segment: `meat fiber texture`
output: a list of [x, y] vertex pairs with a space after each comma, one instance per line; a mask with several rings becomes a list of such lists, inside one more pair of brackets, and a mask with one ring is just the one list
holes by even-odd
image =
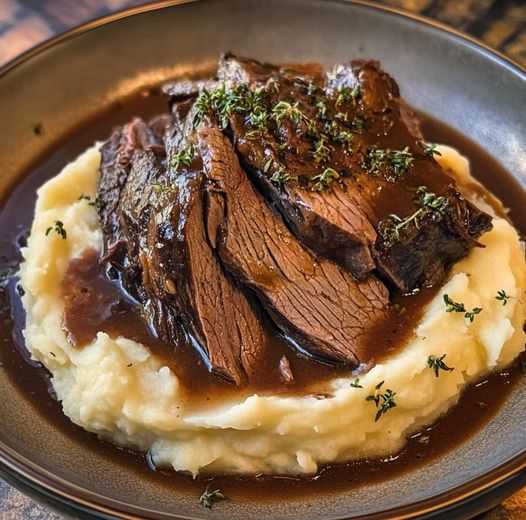
[[[185, 402], [176, 375], [144, 346], [124, 337], [111, 337], [100, 331], [95, 340], [79, 349], [71, 346], [62, 327], [64, 305], [59, 286], [71, 259], [80, 257], [86, 249], [102, 247], [102, 236], [95, 209], [78, 195], [95, 195], [100, 155], [97, 147], [92, 147], [39, 190], [35, 217], [20, 273], [25, 293], [23, 301], [27, 314], [26, 341], [34, 359], [41, 361], [52, 374], [52, 383], [65, 414], [79, 426], [117, 444], [149, 452], [156, 464], [195, 474], [199, 472], [313, 474], [322, 463], [393, 454], [402, 447], [408, 435], [437, 419], [456, 403], [465, 386], [510, 363], [524, 347], [526, 268], [523, 246], [514, 228], [504, 219], [495, 216], [493, 230], [480, 237], [486, 248], [474, 248], [467, 258], [456, 264], [441, 290], [427, 308], [413, 338], [397, 353], [360, 377], [361, 389], [349, 386], [354, 378], [335, 378], [316, 390], [329, 396], [321, 400], [309, 392], [299, 396], [247, 395], [211, 404], [208, 409], [194, 409]], [[383, 388], [396, 392], [396, 406], [375, 422], [376, 406], [365, 398], [384, 380]], [[468, 163], [452, 149], [443, 148], [442, 166], [459, 174], [462, 186], [469, 184]], [[484, 308], [472, 323], [460, 313], [447, 313], [442, 299], [445, 293], [468, 308]], [[438, 378], [427, 365], [428, 355], [443, 356], [454, 372], [442, 372]], [[45, 230], [56, 220], [62, 221], [67, 232], [66, 241], [54, 232], [46, 236]], [[494, 297], [502, 288], [511, 297], [505, 306]]]

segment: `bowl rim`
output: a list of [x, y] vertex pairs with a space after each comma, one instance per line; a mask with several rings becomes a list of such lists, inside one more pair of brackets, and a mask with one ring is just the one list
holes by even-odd
[[[189, 518], [173, 514], [169, 516], [159, 511], [142, 509], [80, 487], [59, 477], [33, 462], [0, 441], [0, 475], [16, 487], [23, 487], [25, 491], [37, 497], [54, 500], [88, 514], [103, 515], [107, 518], [137, 519], [139, 514], [157, 515], [161, 518]], [[425, 515], [432, 515], [461, 505], [500, 486], [526, 472], [526, 449], [489, 472], [433, 497], [411, 504], [358, 517], [362, 520], [409, 520]], [[394, 7], [374, 3], [370, 0], [324, 0], [331, 4], [354, 5], [393, 16], [404, 18], [438, 32], [446, 33], [459, 43], [493, 61], [526, 83], [526, 68], [513, 59], [476, 38], [439, 21]], [[95, 18], [45, 40], [18, 55], [0, 67], [0, 81], [12, 71], [43, 52], [64, 42], [103, 26], [140, 14], [193, 3], [206, 3], [215, 0], [158, 0], [128, 8], [104, 16]]]

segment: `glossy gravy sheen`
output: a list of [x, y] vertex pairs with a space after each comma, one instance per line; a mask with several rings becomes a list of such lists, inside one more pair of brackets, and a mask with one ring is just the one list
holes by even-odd
[[[484, 426], [509, 394], [514, 382], [521, 376], [520, 363], [506, 371], [493, 376], [466, 391], [458, 404], [449, 414], [421, 433], [412, 437], [402, 452], [385, 460], [361, 461], [326, 467], [315, 478], [269, 477], [213, 477], [214, 483], [233, 499], [263, 499], [342, 491], [358, 486], [391, 478], [442, 455]], [[50, 394], [47, 373], [28, 361], [21, 334], [24, 318], [15, 280], [0, 286], [0, 312], [3, 325], [0, 329], [0, 363], [12, 381], [28, 398], [39, 413], [66, 434], [89, 449], [114, 459], [119, 464], [165, 486], [174, 486], [183, 491], [199, 494], [210, 478], [201, 477], [194, 481], [187, 476], [165, 471], [150, 471], [142, 455], [120, 450], [97, 439], [74, 425], [63, 415], [60, 405]], [[234, 392], [233, 387], [210, 375], [197, 355], [189, 349], [176, 349], [154, 339], [141, 320], [133, 303], [122, 297], [120, 290], [105, 279], [96, 262], [96, 253], [83, 264], [71, 266], [71, 279], [86, 286], [85, 301], [81, 298], [72, 303], [81, 310], [92, 297], [88, 288], [97, 285], [99, 310], [95, 307], [82, 323], [75, 322], [75, 313], [71, 314], [68, 329], [79, 342], [87, 339], [97, 330], [120, 333], [144, 343], [176, 370], [188, 391], [188, 395], [197, 394], [196, 406], [203, 404], [220, 393]], [[33, 167], [4, 202], [0, 215], [0, 273], [10, 272], [20, 260], [19, 249], [31, 224], [35, 199], [35, 189], [52, 176], [96, 140], [107, 136], [113, 126], [124, 123], [134, 115], [148, 117], [165, 110], [165, 102], [155, 89], [114, 107], [72, 133]], [[423, 129], [428, 141], [448, 143], [470, 158], [475, 175], [507, 203], [511, 209], [514, 222], [523, 235], [526, 229], [526, 209], [523, 192], [512, 177], [489, 155], [469, 140], [438, 121], [421, 114], [424, 121]], [[312, 361], [294, 353], [269, 327], [268, 341], [272, 343], [272, 352], [261, 378], [254, 383], [255, 389], [294, 393], [309, 388], [315, 393], [315, 383], [336, 375], [336, 369]], [[381, 352], [389, 354], [411, 335], [421, 313], [421, 307], [435, 294], [433, 289], [414, 296], [399, 296], [395, 302], [399, 304], [389, 320], [378, 329], [383, 338]], [[280, 379], [276, 367], [283, 352], [289, 358], [295, 377], [294, 385], [285, 385]], [[45, 133], [45, 122], [34, 121], [39, 124]], [[400, 306], [406, 309], [400, 314]]]

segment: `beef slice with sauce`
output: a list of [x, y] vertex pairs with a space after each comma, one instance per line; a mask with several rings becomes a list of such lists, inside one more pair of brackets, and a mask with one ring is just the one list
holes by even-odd
[[[425, 151], [418, 121], [414, 113], [400, 97], [397, 83], [373, 61], [357, 60], [346, 66], [339, 66], [322, 78], [315, 71], [308, 76], [292, 68], [285, 69], [228, 55], [219, 62], [218, 78], [230, 85], [249, 84], [251, 89], [264, 88], [269, 110], [280, 102], [296, 103], [304, 116], [296, 122], [284, 118], [278, 126], [271, 118], [269, 126], [256, 138], [249, 137], [252, 130], [245, 115], [234, 111], [230, 120], [234, 141], [244, 167], [253, 177], [269, 202], [278, 208], [297, 237], [316, 252], [336, 261], [350, 270], [357, 279], [363, 279], [375, 269], [393, 286], [404, 292], [439, 282], [438, 272], [444, 274], [452, 263], [465, 256], [481, 234], [491, 228], [490, 217], [476, 209], [453, 189], [454, 182]], [[392, 214], [407, 217], [419, 209], [415, 204], [415, 192], [422, 185], [438, 196], [448, 196], [454, 209], [449, 215], [461, 214], [463, 218], [443, 220], [439, 226], [434, 219], [427, 219], [423, 227], [416, 227], [405, 237], [403, 251], [398, 247], [391, 252], [378, 234], [379, 225]], [[366, 171], [371, 150], [407, 150], [413, 161], [401, 178], [395, 178], [391, 172]], [[324, 190], [316, 190], [313, 181], [327, 165], [339, 173], [339, 179]], [[314, 155], [320, 140], [312, 139], [313, 127], [318, 135], [327, 135], [328, 154], [324, 161], [316, 162]], [[286, 182], [275, 182], [276, 165], [281, 166], [289, 177]], [[354, 98], [340, 103], [339, 94], [343, 90], [360, 93]], [[351, 142], [345, 146], [337, 142], [343, 135]], [[429, 266], [422, 260], [433, 259], [433, 265]], [[422, 248], [433, 251], [432, 255], [426, 255]], [[452, 241], [458, 242], [447, 247], [441, 246]]]
[[239, 384], [253, 377], [265, 349], [265, 339], [258, 314], [236, 284], [224, 274], [214, 252], [208, 244], [204, 227], [203, 186], [204, 177], [199, 172], [188, 171], [180, 174], [175, 185], [161, 200], [152, 215], [148, 230], [148, 246], [145, 254], [147, 269], [145, 276], [152, 300], [158, 300], [177, 310], [177, 314], [193, 344], [209, 361], [211, 369], [220, 376]]
[[114, 208], [116, 218], [104, 229], [112, 231], [104, 235], [107, 241], [119, 239], [111, 243], [106, 257], [120, 272], [121, 281], [127, 291], [141, 302], [143, 316], [160, 338], [178, 348], [187, 340], [208, 360], [211, 370], [227, 380], [240, 384], [252, 378], [265, 348], [265, 341], [258, 314], [233, 281], [227, 279], [206, 240], [203, 218], [203, 177], [193, 170], [175, 171], [172, 165], [174, 154], [188, 144], [191, 133], [181, 120], [167, 127], [169, 120], [163, 126], [157, 118], [150, 127], [138, 120], [115, 132], [106, 147], [103, 157], [99, 187], [101, 221], [108, 220], [109, 207]]
[[209, 181], [207, 224], [209, 238], [227, 270], [255, 293], [278, 327], [295, 343], [313, 355], [334, 362], [356, 365], [368, 359], [367, 331], [369, 326], [384, 318], [388, 303], [388, 292], [384, 285], [372, 276], [363, 282], [356, 282], [348, 272], [330, 260], [315, 258], [291, 233], [278, 214], [274, 213], [256, 191], [240, 165], [230, 142], [217, 128], [202, 128], [199, 132], [199, 148], [203, 158], [205, 172]]

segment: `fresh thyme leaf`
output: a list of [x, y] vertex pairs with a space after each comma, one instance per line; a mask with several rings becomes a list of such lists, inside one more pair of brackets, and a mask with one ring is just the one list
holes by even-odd
[[401, 150], [381, 149], [375, 146], [369, 148], [363, 165], [364, 169], [370, 174], [377, 175], [383, 175], [388, 180], [397, 180], [403, 177], [410, 169], [414, 161], [413, 155], [407, 146]]
[[424, 153], [429, 156], [432, 157], [435, 155], [441, 156], [442, 155], [440, 151], [437, 148], [438, 145], [435, 143], [426, 143], [424, 149]]
[[463, 303], [459, 303], [452, 300], [447, 294], [443, 294], [443, 299], [446, 306], [446, 312], [455, 312], [464, 313], [464, 318], [468, 319], [471, 322], [473, 322], [476, 315], [478, 315], [483, 309], [479, 307], [474, 307], [471, 311], [467, 311]]
[[448, 209], [449, 203], [448, 199], [444, 196], [437, 196], [434, 192], [429, 192], [425, 186], [421, 186], [417, 189], [416, 194], [418, 198], [418, 203], [421, 207], [432, 211], [435, 216], [439, 216], [443, 217]]
[[450, 298], [448, 294], [444, 294], [443, 297], [444, 302], [446, 306], [446, 312], [460, 312], [465, 313], [466, 311], [464, 304], [456, 302]]
[[316, 85], [312, 80], [308, 82], [307, 89], [307, 95], [313, 97], [311, 96], [315, 96], [319, 89], [317, 85]]
[[315, 144], [315, 148], [313, 154], [314, 159], [316, 163], [320, 163], [326, 161], [331, 152], [331, 148], [326, 143], [326, 138], [322, 136]]
[[195, 111], [193, 124], [196, 126], [208, 115], [212, 114], [216, 116], [220, 126], [223, 130], [228, 126], [229, 118], [235, 113], [242, 113], [246, 115], [248, 124], [253, 127], [261, 130], [265, 128], [269, 115], [266, 106], [266, 92], [264, 87], [259, 87], [253, 91], [245, 84], [241, 84], [234, 87], [228, 87], [224, 84], [211, 91], [205, 89], [201, 90], [194, 105]]
[[395, 400], [396, 392], [394, 392], [390, 389], [386, 389], [384, 393], [378, 392], [378, 391], [384, 383], [383, 381], [377, 385], [375, 393], [366, 397], [366, 401], [370, 401], [375, 403], [377, 410], [375, 417], [375, 422], [376, 422], [391, 409], [397, 406]]
[[87, 201], [91, 201], [91, 197], [87, 195], [83, 194], [81, 194], [78, 199], [78, 201], [86, 200]]
[[273, 174], [270, 179], [273, 182], [279, 184], [283, 184], [291, 180], [292, 176], [288, 173], [285, 170], [283, 166], [280, 166]]
[[335, 142], [347, 145], [349, 145], [353, 142], [354, 136], [351, 132], [344, 130], [338, 132], [333, 135], [333, 138]]
[[380, 399], [378, 395], [369, 395], [366, 397], [366, 401], [374, 401], [376, 404], [378, 406]]
[[383, 379], [382, 381], [378, 383], [375, 387], [376, 390], [377, 388], [377, 390], [381, 388], [385, 382]]
[[322, 173], [313, 177], [312, 179], [315, 183], [312, 189], [315, 191], [325, 191], [336, 179], [340, 178], [340, 174], [332, 168], [326, 168]]
[[195, 156], [195, 149], [192, 143], [173, 155], [170, 162], [174, 170], [177, 171], [183, 166], [188, 168], [190, 167]]
[[351, 96], [353, 100], [356, 100], [360, 98], [362, 93], [361, 92], [361, 88], [359, 84], [356, 84], [353, 88], [351, 92]]
[[443, 361], [447, 354], [443, 354], [440, 358], [433, 355], [428, 356], [427, 365], [428, 367], [434, 370], [435, 375], [438, 379], [439, 375], [439, 370], [449, 371], [453, 371], [455, 369], [449, 366]]
[[299, 104], [300, 103], [296, 102], [292, 104], [289, 102], [281, 100], [275, 105], [272, 110], [272, 115], [278, 124], [285, 118], [291, 120], [294, 124], [298, 125], [302, 121], [310, 124], [310, 120], [299, 108]]
[[402, 231], [412, 224], [419, 230], [420, 224], [422, 219], [431, 215], [435, 222], [440, 221], [445, 215], [449, 206], [448, 198], [443, 196], [437, 196], [434, 192], [429, 192], [425, 186], [420, 186], [416, 191], [416, 203], [421, 207], [410, 215], [404, 218], [391, 214], [386, 220], [382, 222], [379, 228], [382, 237], [386, 246], [389, 247], [400, 240]]
[[356, 84], [352, 89], [347, 86], [341, 86], [338, 90], [338, 94], [336, 99], [335, 106], [338, 107], [347, 102], [352, 101], [354, 105], [361, 95], [360, 85]]
[[45, 236], [47, 236], [53, 231], [55, 232], [63, 238], [61, 239], [65, 239], [67, 238], [67, 234], [66, 230], [62, 221], [58, 220], [56, 220], [53, 226], [48, 227], [45, 232]]
[[471, 322], [473, 322], [476, 315], [478, 315], [483, 309], [479, 307], [475, 307], [470, 311], [465, 313], [464, 317], [470, 321]]
[[315, 105], [317, 109], [317, 114], [320, 119], [325, 119], [327, 115], [327, 107], [326, 103], [322, 100], [318, 100]]
[[263, 167], [263, 171], [264, 173], [268, 173], [274, 161], [273, 157], [269, 157], [265, 163]]
[[208, 484], [207, 486], [201, 495], [199, 499], [200, 504], [207, 509], [211, 509], [213, 505], [217, 502], [228, 499], [220, 489], [211, 489], [212, 484]]
[[501, 301], [502, 301], [502, 305], [505, 306], [510, 298], [510, 296], [505, 292], [506, 291], [502, 289], [497, 292], [497, 296], [495, 298], [496, 300]]
[[363, 388], [362, 384], [361, 386], [359, 378], [356, 378], [355, 380], [350, 383], [350, 386], [354, 388]]

